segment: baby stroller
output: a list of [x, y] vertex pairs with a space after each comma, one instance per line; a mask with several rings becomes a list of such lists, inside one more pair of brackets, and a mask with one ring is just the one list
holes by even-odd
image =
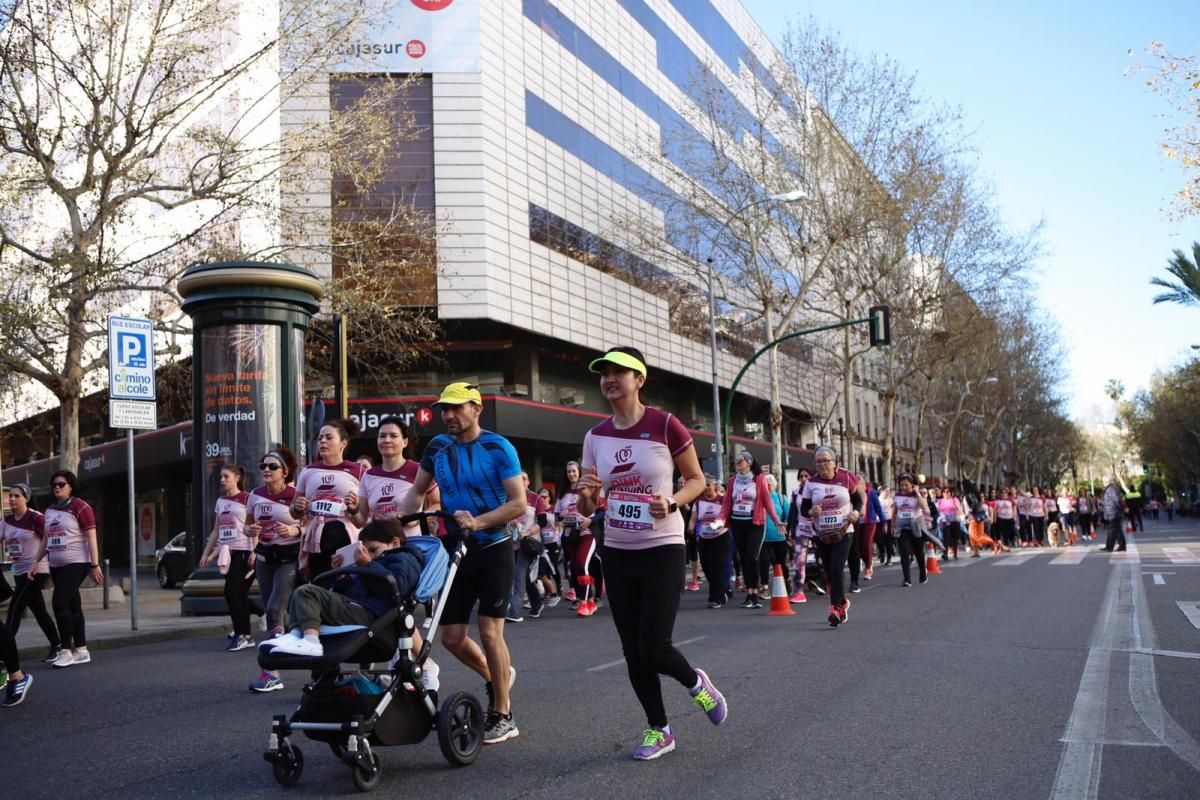
[[[407, 544], [420, 552], [424, 563], [417, 589], [411, 597], [400, 597], [394, 578], [352, 564], [321, 574], [313, 581], [328, 588], [343, 575], [359, 575], [375, 593], [393, 597], [394, 607], [368, 626], [321, 626], [324, 655], [316, 657], [270, 652], [260, 647], [258, 660], [263, 669], [310, 670], [314, 679], [304, 687], [299, 706], [291, 716], [275, 715], [264, 759], [272, 764], [274, 778], [285, 787], [299, 782], [305, 760], [299, 747], [290, 738], [298, 730], [311, 740], [326, 743], [336, 757], [351, 767], [354, 785], [362, 792], [373, 790], [382, 779], [381, 763], [375, 747], [420, 743], [435, 727], [442, 752], [451, 765], [464, 766], [474, 762], [483, 744], [484, 714], [478, 698], [467, 692], [456, 692], [438, 708], [436, 692], [425, 690], [421, 680], [442, 612], [442, 602], [436, 602], [423, 646], [415, 658], [410, 657], [417, 605], [448, 594], [466, 548], [461, 536], [451, 561], [437, 536], [410, 537]], [[404, 524], [439, 516], [453, 524], [453, 517], [442, 510], [404, 516]], [[342, 663], [354, 665], [354, 670], [343, 672]]]

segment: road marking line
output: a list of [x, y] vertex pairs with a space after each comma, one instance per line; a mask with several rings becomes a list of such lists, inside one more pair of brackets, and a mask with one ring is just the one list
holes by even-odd
[[[599, 672], [625, 663], [624, 658], [616, 660], [587, 669], [588, 672]], [[702, 635], [679, 642], [674, 643], [674, 647], [680, 647], [706, 639], [708, 635]]]
[[1123, 552], [1115, 551], [1110, 555], [1110, 563], [1135, 563], [1140, 561], [1140, 555], [1137, 546], [1130, 542], [1127, 546], [1127, 550]]
[[1026, 552], [1012, 555], [998, 562], [995, 566], [1019, 566], [1037, 557], [1038, 553], [1034, 552]]
[[1200, 563], [1200, 557], [1187, 548], [1177, 547], [1163, 547], [1163, 554], [1174, 564], [1196, 564]]
[[1153, 581], [1155, 585], [1165, 585], [1166, 583], [1163, 573], [1159, 573], [1155, 572], [1157, 573], [1152, 573], [1153, 577]]
[[1049, 563], [1052, 565], [1076, 565], [1082, 562], [1088, 554], [1088, 551], [1083, 549], [1072, 549], [1064, 552], [1055, 558]]
[[1168, 650], [1158, 650], [1142, 649], [1144, 650], [1135, 651], [1155, 656], [1182, 658], [1196, 660], [1200, 660], [1200, 653]]
[[1198, 630], [1200, 630], [1200, 601], [1176, 601], [1176, 604], [1191, 624]]

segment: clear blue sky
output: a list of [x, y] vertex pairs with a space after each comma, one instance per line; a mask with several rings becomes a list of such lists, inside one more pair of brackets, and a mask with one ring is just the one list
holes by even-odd
[[769, 37], [777, 39], [789, 21], [809, 15], [840, 31], [847, 44], [862, 52], [887, 53], [916, 74], [922, 94], [962, 107], [974, 135], [983, 173], [993, 181], [1006, 221], [1023, 228], [1044, 217], [1046, 254], [1035, 271], [1041, 312], [1056, 317], [1070, 355], [1059, 374], [1073, 414], [1084, 420], [1109, 406], [1102, 393], [1106, 379], [1119, 378], [1129, 390], [1147, 384], [1155, 368], [1165, 369], [1191, 355], [1190, 344], [1200, 344], [1200, 309], [1151, 304], [1150, 276], [1163, 275], [1172, 250], [1200, 240], [1200, 216], [1179, 223], [1166, 216], [1171, 194], [1183, 185], [1184, 175], [1158, 151], [1168, 105], [1146, 88], [1143, 76], [1123, 74], [1134, 62], [1149, 63], [1143, 52], [1151, 39], [1163, 40], [1174, 53], [1200, 52], [1200, 4], [1195, 0], [1095, 0], [983, 2], [956, 0], [842, 0], [838, 3], [803, 0], [741, 0]]

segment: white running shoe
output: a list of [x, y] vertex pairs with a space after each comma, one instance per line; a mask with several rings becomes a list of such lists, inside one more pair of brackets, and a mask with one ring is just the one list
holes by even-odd
[[311, 657], [320, 657], [324, 655], [323, 645], [318, 642], [313, 642], [304, 638], [287, 637], [282, 643], [274, 647], [270, 652]]
[[424, 666], [421, 681], [423, 687], [428, 691], [437, 691], [440, 687], [440, 682], [439, 678], [440, 672], [440, 667], [432, 658], [428, 658]]
[[299, 629], [295, 629], [293, 632], [285, 633], [273, 638], [265, 640], [260, 643], [260, 647], [264, 647], [272, 648], [286, 643], [292, 640], [302, 638]]
[[91, 657], [87, 647], [85, 646], [74, 649], [72, 656], [72, 664], [86, 664], [91, 662]]
[[60, 650], [56, 658], [52, 663], [53, 668], [66, 668], [73, 665], [75, 663], [72, 651], [67, 649]]

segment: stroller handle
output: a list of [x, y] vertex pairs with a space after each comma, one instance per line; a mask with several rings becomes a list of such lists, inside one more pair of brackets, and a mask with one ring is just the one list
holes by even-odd
[[402, 515], [398, 520], [405, 525], [420, 522], [432, 519], [439, 518], [445, 521], [447, 532], [452, 535], [457, 535], [461, 534], [460, 528], [453, 514], [442, 509], [416, 512], [410, 514]]

